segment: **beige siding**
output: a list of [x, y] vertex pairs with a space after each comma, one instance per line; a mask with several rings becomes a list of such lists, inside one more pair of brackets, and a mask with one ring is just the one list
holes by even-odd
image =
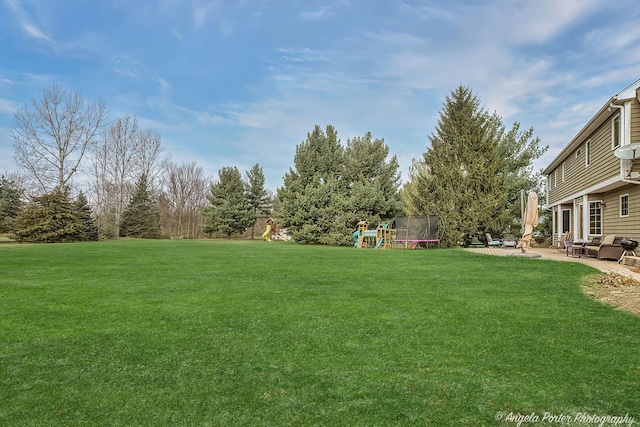
[[[603, 210], [603, 234], [614, 234], [626, 237], [630, 237], [637, 240], [640, 239], [640, 185], [631, 184], [606, 194], [603, 200], [606, 204]], [[620, 195], [629, 194], [629, 217], [620, 217]]]
[[[585, 199], [581, 196], [586, 190], [613, 178], [619, 177], [620, 171], [620, 161], [613, 155], [612, 142], [612, 120], [617, 111], [612, 110], [606, 119], [601, 116], [602, 122], [597, 129], [585, 138], [580, 146], [565, 158], [564, 164], [560, 164], [556, 170], [552, 170], [548, 176], [549, 203], [553, 204], [568, 197], [581, 195], [570, 202], [554, 208], [554, 216], [556, 222], [561, 219], [558, 213], [562, 209], [569, 208], [573, 211]], [[625, 184], [620, 181], [617, 188], [604, 192], [587, 194], [587, 201], [603, 201], [602, 216], [602, 235], [614, 234], [618, 236], [640, 240], [640, 184]], [[637, 99], [632, 99], [630, 103], [630, 140], [625, 143], [640, 143], [640, 104]], [[622, 217], [620, 211], [621, 195], [629, 195], [629, 211], [628, 216]], [[586, 167], [585, 158], [585, 147], [586, 141], [591, 141], [591, 164]], [[633, 170], [640, 172], [640, 161], [636, 161]], [[589, 205], [583, 206], [588, 214]], [[576, 225], [572, 223], [570, 228], [574, 229]], [[574, 221], [575, 217], [572, 213], [571, 220]], [[590, 235], [586, 239], [595, 237]]]
[[[550, 185], [549, 190], [549, 203], [553, 203], [599, 183], [619, 175], [619, 160], [614, 156], [611, 144], [611, 120], [605, 120], [603, 124], [594, 132], [576, 149], [564, 160], [564, 183], [562, 179], [562, 164], [549, 175]], [[591, 164], [586, 167], [586, 141], [590, 141], [591, 151]], [[555, 177], [557, 170], [557, 184]]]
[[630, 123], [631, 135], [631, 143], [640, 143], [640, 105], [637, 99], [633, 99], [631, 103], [631, 118]]

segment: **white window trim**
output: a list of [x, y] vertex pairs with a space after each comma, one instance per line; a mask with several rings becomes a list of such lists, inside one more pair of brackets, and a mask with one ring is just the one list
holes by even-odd
[[[621, 145], [622, 135], [621, 122], [620, 115], [618, 112], [611, 120], [611, 145], [613, 151]], [[619, 138], [618, 143], [616, 146], [615, 135], [615, 123], [617, 119], [618, 121], [618, 136]]]
[[591, 158], [590, 160], [591, 154], [591, 140], [587, 140], [585, 144], [585, 167], [589, 167], [591, 164]]
[[[602, 236], [603, 223], [602, 200], [590, 200], [588, 203], [588, 225], [589, 235], [594, 236]], [[591, 205], [599, 202], [600, 206], [600, 233], [591, 233]]]
[[[624, 194], [620, 195], [619, 200], [619, 214], [621, 218], [624, 218], [629, 217], [630, 204], [630, 200], [628, 192], [627, 194]], [[625, 215], [622, 214], [622, 198], [625, 197], [627, 198], [627, 214]]]
[[562, 163], [562, 167], [561, 182], [564, 183], [565, 181], [565, 162]]

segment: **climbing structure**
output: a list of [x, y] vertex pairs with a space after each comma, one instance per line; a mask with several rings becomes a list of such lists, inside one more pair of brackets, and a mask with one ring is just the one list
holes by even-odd
[[382, 223], [378, 225], [376, 229], [368, 230], [368, 221], [360, 221], [357, 225], [357, 229], [353, 234], [354, 248], [363, 248], [390, 249], [392, 246], [392, 241], [395, 240], [395, 229], [391, 229], [387, 223]]

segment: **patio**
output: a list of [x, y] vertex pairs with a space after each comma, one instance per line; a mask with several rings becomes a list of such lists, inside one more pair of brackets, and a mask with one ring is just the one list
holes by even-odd
[[[530, 252], [540, 254], [541, 258], [532, 258], [532, 263], [537, 259], [548, 259], [557, 261], [572, 262], [576, 262], [585, 264], [595, 268], [605, 273], [617, 273], [634, 279], [640, 282], [640, 272], [637, 268], [621, 264], [614, 260], [599, 260], [595, 258], [579, 257], [567, 256], [566, 251], [560, 251], [556, 248], [532, 248]], [[517, 249], [492, 247], [486, 247], [482, 248], [466, 248], [467, 251], [497, 256], [506, 256], [521, 250]]]

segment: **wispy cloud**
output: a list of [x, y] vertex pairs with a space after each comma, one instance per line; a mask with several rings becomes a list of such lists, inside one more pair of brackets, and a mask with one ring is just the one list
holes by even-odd
[[244, 2], [214, 2], [199, 0], [193, 2], [192, 11], [192, 15], [193, 25], [196, 30], [201, 30], [207, 28], [209, 22], [213, 22], [218, 29], [220, 34], [225, 37], [232, 34], [237, 24], [237, 16], [232, 10], [236, 8], [242, 8]]
[[308, 20], [310, 21], [324, 19], [330, 16], [331, 6], [321, 6], [313, 10], [309, 10], [299, 13], [299, 18], [303, 20]]
[[0, 98], [0, 114], [4, 114], [8, 115], [13, 116], [16, 111], [20, 108], [20, 105], [16, 102], [10, 99], [2, 98]]
[[162, 78], [158, 78], [158, 85], [161, 92], [166, 94], [167, 93], [171, 90], [171, 86], [169, 82]]
[[8, 87], [14, 85], [16, 82], [13, 80], [6, 78], [0, 77], [0, 86], [4, 87]]
[[193, 23], [195, 28], [199, 28], [203, 27], [209, 18], [212, 12], [213, 8], [213, 3], [208, 3], [196, 2], [193, 7], [192, 11]]
[[585, 43], [588, 43], [592, 49], [596, 49], [602, 52], [611, 52], [616, 53], [631, 48], [636, 48], [640, 39], [640, 29], [635, 23], [612, 27], [597, 29], [590, 31], [585, 38]]
[[12, 12], [25, 33], [31, 37], [51, 44], [55, 44], [54, 40], [50, 37], [34, 23], [32, 19], [23, 7], [20, 0], [5, 0], [5, 3]]
[[140, 69], [141, 65], [139, 61], [130, 57], [124, 56], [114, 58], [115, 65], [114, 66], [114, 71], [120, 74], [131, 78], [138, 79], [140, 76]]
[[304, 47], [289, 47], [285, 48], [280, 48], [276, 50], [281, 54], [281, 59], [292, 62], [304, 62], [327, 61], [328, 57], [323, 52]]
[[48, 36], [42, 32], [39, 28], [34, 25], [30, 23], [25, 21], [22, 25], [24, 29], [31, 37], [53, 43], [53, 40]]

